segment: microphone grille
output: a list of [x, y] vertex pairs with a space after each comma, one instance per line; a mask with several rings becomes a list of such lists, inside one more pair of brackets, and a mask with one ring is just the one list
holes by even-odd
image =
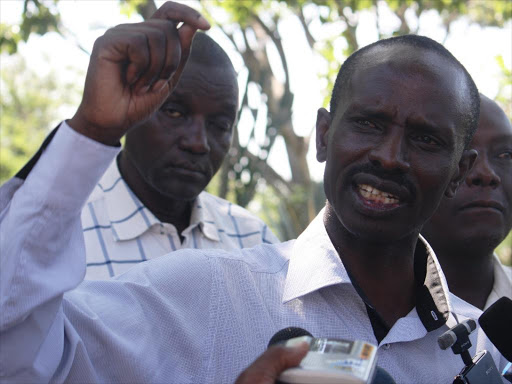
[[472, 319], [468, 319], [466, 322], [468, 325], [470, 329], [469, 333], [473, 332], [476, 328], [476, 321]]
[[452, 346], [457, 340], [457, 337], [453, 331], [449, 330], [441, 335], [438, 339], [438, 343], [439, 347], [443, 350], [445, 350]]
[[301, 328], [297, 327], [287, 327], [277, 332], [269, 341], [268, 346], [269, 347], [277, 343], [291, 339], [297, 337], [304, 336], [308, 336], [313, 337], [311, 333]]

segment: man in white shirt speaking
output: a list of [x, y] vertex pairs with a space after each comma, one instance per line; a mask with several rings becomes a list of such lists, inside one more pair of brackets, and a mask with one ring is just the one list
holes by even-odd
[[[95, 43], [81, 105], [74, 117], [61, 127], [0, 218], [1, 263], [0, 379], [9, 382], [114, 382], [231, 383], [265, 349], [272, 335], [284, 327], [297, 326], [319, 337], [365, 340], [376, 345], [379, 363], [398, 383], [450, 383], [463, 366], [460, 357], [438, 347], [436, 338], [458, 322], [479, 316], [482, 312], [450, 293], [432, 248], [419, 235], [422, 225], [434, 213], [443, 195], [452, 196], [475, 159], [476, 151], [466, 149], [478, 124], [479, 92], [465, 68], [440, 44], [420, 36], [406, 36], [380, 41], [361, 49], [347, 59], [338, 74], [329, 111], [321, 107], [317, 117], [317, 160], [326, 162], [324, 179], [327, 206], [295, 241], [227, 252], [219, 250], [182, 250], [138, 265], [116, 278], [103, 281], [83, 281], [86, 262], [79, 214], [90, 192], [119, 150], [118, 141], [132, 126], [146, 119], [161, 106], [173, 91], [195, 30], [209, 26], [197, 13], [184, 5], [165, 3], [150, 22], [113, 28]], [[487, 349], [501, 370], [506, 362], [479, 328], [470, 335], [472, 353]], [[154, 53], [162, 44], [167, 47], [165, 58]]]

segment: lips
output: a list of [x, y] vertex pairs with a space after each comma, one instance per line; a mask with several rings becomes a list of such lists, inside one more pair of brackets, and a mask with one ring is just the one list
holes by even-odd
[[480, 200], [478, 201], [474, 201], [464, 205], [460, 208], [460, 210], [481, 209], [491, 209], [496, 210], [503, 213], [505, 210], [502, 204], [496, 201], [492, 200]]
[[173, 169], [179, 172], [192, 173], [194, 173], [204, 175], [208, 175], [208, 172], [207, 167], [202, 165], [198, 163], [180, 162], [173, 162], [168, 165], [168, 168]]

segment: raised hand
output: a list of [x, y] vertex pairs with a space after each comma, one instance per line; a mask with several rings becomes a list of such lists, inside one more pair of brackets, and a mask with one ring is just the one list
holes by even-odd
[[96, 40], [91, 57], [86, 79], [82, 101], [75, 115], [68, 123], [76, 131], [99, 142], [109, 145], [116, 145], [127, 130], [137, 123], [146, 119], [161, 106], [175, 86], [187, 61], [193, 37], [197, 29], [209, 29], [210, 25], [196, 10], [182, 4], [167, 2], [155, 12], [151, 19], [142, 23], [120, 25], [108, 30], [104, 35]]

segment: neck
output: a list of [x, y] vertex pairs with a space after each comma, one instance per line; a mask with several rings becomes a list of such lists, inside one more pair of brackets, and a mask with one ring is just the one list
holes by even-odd
[[475, 247], [464, 247], [464, 249], [453, 247], [437, 247], [435, 250], [447, 280], [450, 291], [462, 299], [478, 308], [483, 309], [494, 284], [494, 269], [493, 250], [480, 250]]
[[415, 300], [414, 253], [418, 237], [413, 235], [395, 242], [383, 243], [373, 243], [367, 239], [358, 237], [349, 232], [339, 221], [331, 206], [328, 203], [325, 214], [324, 223], [328, 234], [345, 267], [364, 294], [386, 323], [390, 327], [400, 318], [405, 316], [414, 308]]
[[164, 195], [157, 191], [148, 184], [130, 160], [122, 151], [117, 159], [119, 170], [124, 180], [137, 197], [161, 222], [169, 223], [175, 226], [182, 240], [184, 239], [181, 235], [182, 231], [188, 227], [190, 223], [192, 207], [192, 202], [174, 199]]

